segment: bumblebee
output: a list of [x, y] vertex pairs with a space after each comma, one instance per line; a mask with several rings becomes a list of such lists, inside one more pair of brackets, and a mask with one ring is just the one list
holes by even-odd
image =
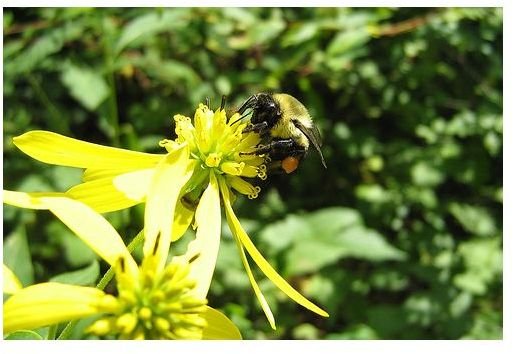
[[[237, 111], [243, 118], [251, 114], [250, 123], [242, 132], [256, 132], [261, 135], [264, 144], [259, 146], [252, 154], [268, 154], [271, 160], [271, 170], [277, 167], [288, 174], [294, 172], [312, 144], [319, 153], [323, 166], [327, 168], [321, 149], [322, 144], [320, 134], [309, 113], [303, 104], [291, 95], [280, 93], [273, 94], [259, 93], [249, 97], [240, 107]], [[248, 110], [248, 114], [243, 114]]]

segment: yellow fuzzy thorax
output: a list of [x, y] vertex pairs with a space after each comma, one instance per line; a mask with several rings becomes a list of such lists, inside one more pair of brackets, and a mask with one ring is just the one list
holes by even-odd
[[306, 108], [297, 99], [290, 95], [286, 94], [274, 94], [273, 97], [277, 102], [281, 108], [281, 118], [277, 123], [270, 131], [270, 136], [277, 138], [291, 138], [302, 146], [309, 147], [309, 141], [305, 135], [294, 125], [294, 121], [298, 121], [304, 126], [308, 128], [312, 127], [312, 120]]

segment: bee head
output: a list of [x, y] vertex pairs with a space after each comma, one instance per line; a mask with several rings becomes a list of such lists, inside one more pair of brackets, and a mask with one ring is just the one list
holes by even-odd
[[259, 124], [257, 123], [267, 122], [269, 126], [274, 126], [279, 119], [281, 114], [280, 108], [278, 103], [273, 99], [272, 95], [265, 93], [260, 93], [255, 96], [256, 97], [253, 106], [253, 112], [251, 120], [252, 124]]

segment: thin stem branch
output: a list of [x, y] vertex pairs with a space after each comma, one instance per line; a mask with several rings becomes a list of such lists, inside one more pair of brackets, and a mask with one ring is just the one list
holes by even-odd
[[41, 86], [37, 79], [31, 74], [27, 75], [27, 79], [29, 83], [32, 87], [36, 96], [49, 113], [50, 126], [54, 129], [64, 134], [68, 134], [70, 132], [69, 127], [65, 120], [59, 112], [58, 110], [48, 97], [46, 93]]
[[112, 139], [115, 146], [120, 146], [120, 138], [119, 115], [117, 100], [116, 81], [115, 79], [114, 62], [115, 59], [111, 44], [111, 37], [108, 30], [102, 21], [103, 27], [103, 31], [104, 35], [103, 39], [104, 51], [104, 59], [105, 65], [107, 72], [107, 79], [110, 90], [109, 101], [108, 99], [110, 123], [113, 129], [113, 135]]

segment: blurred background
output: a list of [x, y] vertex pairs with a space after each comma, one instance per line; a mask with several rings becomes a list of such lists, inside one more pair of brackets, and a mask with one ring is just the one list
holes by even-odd
[[[502, 10], [493, 8], [294, 8], [196, 8], [158, 9], [3, 8], [3, 113], [4, 185], [6, 189], [28, 191], [63, 191], [80, 181], [81, 170], [46, 165], [24, 155], [12, 145], [12, 138], [34, 128], [49, 130], [88, 141], [142, 151], [160, 152], [157, 141], [175, 136], [171, 118], [176, 112], [191, 116], [199, 103], [210, 97], [213, 108], [218, 106], [222, 95], [228, 95], [229, 106], [236, 107], [249, 95], [259, 92], [286, 92], [304, 102], [322, 133], [328, 169], [324, 169], [317, 154], [311, 151], [295, 174], [268, 178], [257, 201], [238, 198], [235, 208], [249, 234], [263, 254], [290, 283], [330, 313], [329, 319], [321, 318], [289, 300], [253, 267], [277, 319], [277, 331], [271, 330], [255, 298], [227, 226], [223, 226], [222, 245], [209, 300], [211, 305], [224, 311], [238, 326], [246, 339], [502, 339]], [[4, 206], [4, 260], [26, 285], [50, 279], [93, 285], [106, 266], [98, 262], [94, 254], [49, 213], [30, 211]], [[141, 229], [143, 217], [142, 205], [128, 210], [105, 215], [128, 241]], [[81, 320], [77, 333], [90, 322]]]

